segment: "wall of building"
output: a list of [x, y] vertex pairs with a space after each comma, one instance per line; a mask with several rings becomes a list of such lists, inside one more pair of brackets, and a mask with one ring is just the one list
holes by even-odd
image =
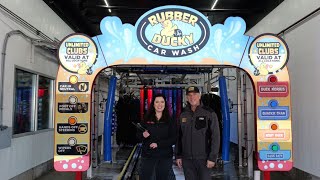
[[[3, 113], [3, 124], [10, 127], [13, 127], [14, 100], [15, 68], [22, 69], [34, 73], [40, 74], [50, 78], [55, 79], [58, 68], [58, 61], [55, 55], [48, 51], [41, 48], [34, 47], [29, 40], [19, 35], [12, 35], [8, 41], [5, 59]], [[0, 169], [1, 179], [10, 179], [35, 167], [53, 158], [53, 125], [51, 125], [51, 129], [43, 130], [31, 133], [16, 135], [11, 139], [11, 146], [0, 150]], [[41, 0], [20, 1], [2, 0], [1, 4], [41, 31], [52, 39], [56, 38], [61, 39], [73, 31]], [[2, 50], [5, 37], [8, 32], [15, 30], [19, 30], [34, 38], [40, 38], [28, 31], [16, 23], [4, 12], [0, 9], [0, 49]]]
[[64, 21], [60, 19], [60, 17], [53, 11], [51, 9], [44, 1], [40, 0], [30, 0], [26, 1], [22, 0], [1, 0], [1, 4], [19, 16], [52, 39], [57, 38], [55, 39], [61, 40], [67, 35], [73, 33], [73, 31], [70, 27], [66, 25]]
[[[319, 10], [316, 14], [297, 26], [284, 33], [283, 37], [288, 44], [290, 55], [288, 64], [291, 86], [292, 111], [293, 145], [294, 167], [316, 176], [320, 177], [320, 155], [318, 151], [320, 144], [318, 143], [320, 122], [318, 118], [319, 104], [320, 99], [319, 94], [320, 83], [317, 72], [317, 68], [320, 67], [319, 55], [320, 25], [320, 17]], [[276, 34], [315, 10], [320, 7], [320, 1], [316, 0], [303, 1], [298, 0], [285, 1], [278, 7], [268, 15], [246, 34], [255, 36], [264, 32], [276, 33]]]

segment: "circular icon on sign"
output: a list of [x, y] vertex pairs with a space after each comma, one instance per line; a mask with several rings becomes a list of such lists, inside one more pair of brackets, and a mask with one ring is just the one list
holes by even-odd
[[71, 146], [73, 146], [77, 144], [77, 142], [76, 138], [72, 137], [70, 137], [67, 142], [69, 142], [67, 143]]
[[273, 99], [268, 102], [269, 107], [273, 108], [277, 107], [279, 103], [278, 102], [277, 100]]
[[75, 33], [70, 35], [63, 39], [59, 47], [58, 56], [62, 66], [67, 70], [71, 72], [81, 74], [81, 75], [92, 74], [91, 69], [92, 65], [95, 63], [97, 56], [98, 53], [96, 45], [94, 41], [88, 36], [84, 34]]
[[75, 75], [73, 75], [69, 77], [69, 82], [72, 84], [76, 84], [78, 81], [78, 77]]
[[249, 56], [250, 62], [254, 67], [255, 68], [254, 75], [259, 76], [265, 76], [269, 74], [274, 74], [278, 72], [284, 68], [288, 61], [289, 54], [289, 50], [287, 45], [283, 39], [273, 34], [262, 34], [260, 35], [254, 39], [250, 46], [249, 51]]
[[72, 96], [69, 97], [69, 103], [72, 104], [76, 104], [78, 102], [78, 98], [77, 97], [72, 95]]
[[77, 122], [77, 118], [74, 116], [72, 116], [68, 118], [68, 123], [71, 125], [75, 125]]
[[272, 143], [269, 147], [269, 149], [275, 152], [279, 150], [280, 148], [279, 144], [275, 143]]
[[78, 131], [83, 134], [87, 132], [87, 126], [83, 124], [81, 124], [80, 126], [79, 124]]
[[80, 83], [78, 87], [79, 89], [79, 91], [83, 92], [87, 91], [88, 85], [87, 87], [86, 83]]
[[271, 129], [273, 130], [277, 130], [278, 128], [278, 124], [276, 123], [272, 123], [270, 126]]

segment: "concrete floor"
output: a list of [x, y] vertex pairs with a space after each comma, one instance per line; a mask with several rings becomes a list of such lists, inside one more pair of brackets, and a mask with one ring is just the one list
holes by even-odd
[[[96, 168], [92, 168], [92, 176], [93, 174], [92, 180], [113, 180], [118, 179], [118, 175], [119, 175], [129, 155], [133, 148], [114, 148], [113, 152], [114, 156], [112, 164], [108, 163], [102, 163]], [[234, 155], [238, 153], [234, 151], [236, 150], [231, 150], [230, 155], [230, 161], [226, 163], [222, 166], [217, 166], [212, 169], [212, 179], [221, 180], [246, 180], [250, 179], [246, 173], [246, 168], [238, 168], [235, 157]], [[52, 171], [47, 174], [37, 179], [38, 180], [70, 180], [75, 179], [75, 172], [60, 172]], [[296, 179], [300, 180], [311, 179], [309, 178], [301, 177], [297, 178], [297, 176], [292, 178], [292, 177], [284, 175], [284, 173], [272, 172], [271, 177], [272, 180], [292, 180]], [[173, 162], [173, 169], [177, 180], [185, 180], [184, 175], [182, 169], [179, 169]], [[83, 179], [88, 179], [86, 172], [82, 173]]]

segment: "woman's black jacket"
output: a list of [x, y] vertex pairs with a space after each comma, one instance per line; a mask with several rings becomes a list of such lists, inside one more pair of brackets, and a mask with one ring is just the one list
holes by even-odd
[[[143, 142], [142, 143], [142, 157], [149, 158], [164, 158], [169, 157], [169, 158], [173, 156], [173, 150], [172, 145], [174, 145], [176, 141], [176, 123], [174, 120], [170, 119], [166, 122], [160, 121], [145, 121], [141, 123], [142, 126], [147, 129], [150, 135], [149, 137], [145, 138], [143, 136], [143, 132], [139, 130], [138, 129], [137, 135], [138, 139]], [[149, 148], [151, 143], [157, 143], [157, 148], [153, 149]]]

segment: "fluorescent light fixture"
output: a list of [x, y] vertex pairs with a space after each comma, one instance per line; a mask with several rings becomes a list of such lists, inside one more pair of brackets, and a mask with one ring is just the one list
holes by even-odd
[[[104, 0], [105, 3], [107, 7], [109, 7], [109, 5], [107, 1], [108, 0]], [[108, 11], [111, 13], [111, 9], [108, 8]]]
[[214, 0], [214, 2], [211, 8], [212, 11], [215, 7], [218, 1], [219, 0]]

